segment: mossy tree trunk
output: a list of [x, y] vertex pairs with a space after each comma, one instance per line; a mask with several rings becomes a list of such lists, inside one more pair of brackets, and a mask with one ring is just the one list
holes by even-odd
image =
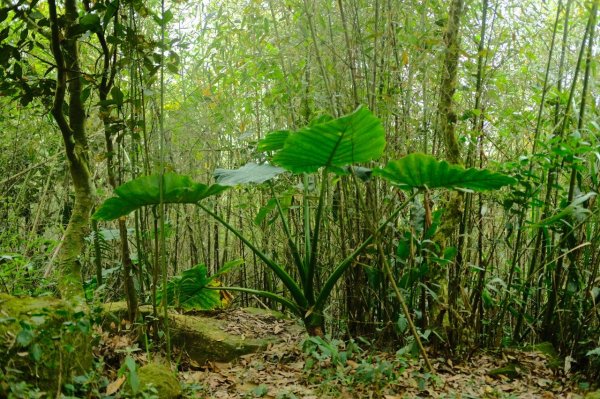
[[453, 0], [450, 5], [447, 24], [443, 37], [445, 45], [445, 51], [444, 60], [441, 73], [442, 77], [440, 88], [440, 100], [438, 105], [439, 125], [438, 129], [445, 146], [446, 158], [450, 163], [460, 163], [461, 159], [460, 154], [460, 150], [455, 133], [455, 127], [457, 118], [454, 109], [454, 104], [453, 97], [456, 91], [457, 79], [458, 60], [460, 47], [459, 34], [460, 22], [463, 11], [463, 0]]
[[[464, 6], [464, 0], [453, 0], [449, 6], [448, 20], [443, 37], [445, 45], [444, 59], [441, 72], [440, 95], [438, 106], [438, 133], [445, 148], [445, 157], [450, 163], [457, 164], [461, 163], [461, 155], [455, 129], [457, 119], [453, 98], [456, 91], [458, 63], [460, 46], [459, 32]], [[444, 203], [444, 221], [438, 230], [437, 236], [443, 246], [452, 245], [456, 236], [456, 227], [461, 225], [463, 201], [461, 194], [452, 191]], [[447, 290], [448, 296], [447, 300], [449, 310], [448, 314], [451, 327], [448, 331], [448, 339], [451, 344], [457, 341], [456, 331], [460, 331], [459, 320], [455, 318], [460, 286], [461, 275], [460, 264], [461, 237], [460, 233], [456, 245], [459, 252], [454, 265], [450, 267]], [[443, 323], [445, 309], [437, 317], [438, 323]]]
[[60, 275], [58, 284], [61, 297], [76, 303], [83, 303], [84, 299], [80, 264], [78, 259], [84, 248], [85, 238], [88, 233], [90, 215], [94, 202], [95, 189], [91, 177], [88, 145], [85, 128], [86, 113], [81, 100], [81, 76], [77, 40], [77, 36], [68, 33], [77, 22], [78, 16], [76, 0], [64, 0], [64, 15], [58, 18], [56, 0], [48, 0], [51, 30], [51, 45], [56, 67], [57, 75], [52, 114], [61, 131], [75, 194], [74, 207], [64, 237], [57, 254], [57, 263]]

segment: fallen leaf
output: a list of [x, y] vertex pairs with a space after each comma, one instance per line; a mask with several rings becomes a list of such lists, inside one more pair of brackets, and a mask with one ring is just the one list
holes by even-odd
[[112, 395], [118, 391], [125, 381], [127, 376], [123, 375], [108, 385], [106, 391], [106, 395], [108, 396]]

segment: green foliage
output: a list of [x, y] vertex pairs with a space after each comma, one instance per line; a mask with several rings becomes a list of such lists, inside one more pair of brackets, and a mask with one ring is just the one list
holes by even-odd
[[11, 374], [4, 374], [0, 369], [0, 396], [10, 399], [38, 399], [47, 397], [46, 392], [28, 382], [20, 380]]
[[[93, 218], [97, 220], [113, 220], [126, 215], [135, 210], [143, 206], [152, 205], [156, 205], [160, 203], [160, 175], [156, 174], [149, 176], [144, 176], [133, 180], [122, 185], [115, 190], [117, 196], [107, 199], [98, 210], [94, 213]], [[193, 182], [189, 177], [172, 173], [164, 174], [163, 187], [163, 203], [186, 203], [191, 204], [196, 203], [205, 198], [219, 193], [228, 188], [217, 184], [209, 186], [204, 184]]]
[[260, 384], [251, 390], [252, 395], [257, 398], [262, 397], [263, 397], [267, 394], [269, 390], [267, 386], [264, 384]]
[[268, 218], [267, 225], [271, 225], [278, 217], [277, 210], [278, 203], [281, 208], [282, 212], [284, 213], [288, 211], [291, 205], [292, 197], [292, 192], [289, 190], [282, 194], [268, 200], [267, 204], [261, 207], [254, 220], [255, 224], [259, 225]]
[[[0, 293], [0, 305], [2, 309], [0, 316], [0, 377], [0, 397], [29, 397], [27, 392], [32, 393], [38, 392], [31, 387], [13, 383], [19, 380], [34, 381], [38, 389], [55, 391], [60, 388], [57, 384], [59, 380], [63, 383], [71, 382], [74, 377], [86, 372], [92, 361], [92, 354], [89, 350], [93, 332], [88, 316], [83, 312], [73, 312], [67, 303], [50, 297], [33, 298], [29, 297], [17, 298]], [[7, 381], [9, 386], [3, 386], [2, 381]], [[18, 396], [20, 391], [24, 396]]]
[[256, 149], [260, 152], [279, 151], [283, 148], [288, 138], [292, 132], [285, 130], [280, 130], [271, 132], [263, 139], [259, 142]]
[[513, 184], [517, 181], [511, 177], [484, 169], [478, 169], [472, 168], [466, 169], [458, 165], [452, 165], [445, 161], [438, 161], [435, 157], [428, 155], [415, 153], [398, 160], [389, 162], [385, 168], [374, 169], [373, 174], [381, 177], [404, 189], [412, 189], [459, 188], [479, 191], [499, 189], [504, 186]]
[[137, 370], [137, 365], [134, 359], [129, 354], [125, 359], [119, 370], [118, 375], [121, 376], [125, 375], [128, 384], [132, 394], [135, 395], [140, 391], [140, 384], [138, 375]]
[[447, 247], [442, 249], [439, 244], [435, 242], [434, 237], [440, 224], [443, 211], [441, 210], [434, 211], [432, 217], [431, 224], [425, 231], [424, 226], [425, 216], [420, 213], [422, 209], [413, 204], [412, 212], [418, 216], [413, 216], [413, 223], [410, 230], [407, 230], [400, 239], [396, 248], [395, 259], [398, 264], [407, 267], [401, 270], [401, 276], [399, 280], [399, 286], [407, 290], [417, 283], [423, 289], [427, 289], [429, 294], [436, 301], [437, 295], [428, 287], [421, 282], [426, 278], [431, 282], [437, 282], [445, 273], [445, 267], [455, 257], [457, 252], [455, 247]]
[[345, 367], [348, 360], [352, 359], [355, 353], [360, 350], [360, 349], [353, 340], [349, 341], [347, 346], [343, 341], [334, 339], [318, 337], [308, 337], [303, 343], [303, 349], [304, 353], [310, 356], [313, 361], [306, 362], [306, 367], [310, 368], [315, 365], [314, 361], [316, 361], [318, 363], [327, 362], [335, 366]]
[[341, 391], [348, 388], [357, 391], [365, 390], [370, 393], [378, 392], [388, 386], [393, 385], [404, 371], [407, 365], [405, 357], [401, 355], [388, 356], [370, 353], [360, 348], [354, 340], [344, 341], [329, 338], [309, 337], [303, 343], [303, 349], [305, 356], [305, 367], [312, 382], [320, 385], [323, 393], [328, 390], [334, 390]]
[[[335, 285], [356, 256], [371, 242], [374, 236], [369, 236], [345, 259], [341, 260], [325, 280], [320, 292], [315, 294], [315, 276], [319, 253], [320, 232], [323, 221], [324, 198], [329, 177], [324, 172], [319, 190], [319, 200], [314, 217], [314, 227], [304, 226], [305, 238], [309, 244], [300, 252], [285, 219], [284, 208], [279, 200], [274, 198], [256, 218], [261, 222], [269, 212], [276, 209], [284, 224], [287, 240], [300, 280], [296, 281], [284, 268], [260, 250], [244, 235], [211, 210], [199, 204], [199, 200], [223, 191], [227, 186], [245, 183], [262, 183], [278, 175], [284, 170], [266, 164], [260, 165], [250, 163], [236, 170], [218, 169], [215, 173], [220, 184], [209, 186], [193, 182], [186, 176], [170, 174], [164, 176], [164, 203], [195, 203], [215, 218], [245, 243], [276, 275], [293, 296], [293, 302], [273, 293], [242, 288], [235, 289], [265, 296], [278, 301], [302, 318], [309, 330], [323, 327], [323, 309]], [[366, 162], [381, 157], [385, 144], [385, 133], [380, 121], [367, 108], [359, 107], [355, 112], [337, 119], [322, 117], [295, 133], [276, 131], [260, 143], [258, 147], [274, 151], [273, 162], [294, 173], [310, 173], [322, 168], [342, 174], [354, 172], [366, 179], [371, 175], [367, 169], [354, 169], [353, 162]], [[419, 189], [428, 188], [452, 188], [459, 187], [480, 190], [494, 189], [513, 182], [512, 178], [484, 170], [468, 169], [438, 161], [432, 157], [420, 154], [412, 154], [398, 161], [392, 161], [385, 169], [376, 169], [373, 173], [397, 184]], [[159, 202], [159, 176], [154, 175], [136, 179], [123, 185], [116, 190], [117, 197], [109, 198], [94, 215], [95, 219], [109, 220], [122, 216], [144, 205], [153, 205]], [[167, 287], [168, 303], [187, 308], [210, 308], [218, 305], [218, 296], [205, 289], [210, 283], [205, 266], [199, 265], [171, 281]], [[446, 263], [453, 255], [445, 252], [436, 258], [439, 264]], [[305, 212], [310, 212], [310, 205], [305, 194], [303, 205]], [[409, 202], [404, 202], [389, 218], [394, 218]], [[379, 230], [386, 226], [387, 221], [379, 225]]]
[[[288, 135], [283, 141], [284, 135], [281, 131], [275, 132], [275, 136], [269, 136], [259, 144], [259, 148], [265, 148], [271, 151], [279, 149], [272, 159], [274, 163], [294, 173], [312, 173], [323, 167], [342, 167], [353, 163], [366, 162], [377, 159], [382, 155], [385, 147], [385, 133], [381, 123], [366, 107], [359, 107], [355, 112], [340, 118], [310, 125], [294, 133]], [[279, 147], [283, 142], [283, 148]]]
[[[26, 257], [20, 254], [10, 253], [2, 253], [0, 256], [0, 284], [1, 290], [12, 295], [41, 295], [53, 289], [52, 281], [45, 277], [41, 265], [45, 258], [45, 254], [41, 256]], [[40, 239], [33, 242], [37, 245], [44, 246], [48, 246], [46, 252], [50, 254], [54, 247], [55, 243], [48, 242]]]
[[585, 203], [597, 195], [595, 192], [591, 192], [577, 197], [569, 204], [565, 204], [564, 208], [555, 214], [536, 223], [535, 227], [544, 227], [551, 226], [558, 223], [565, 222], [568, 217], [573, 217], [575, 220], [582, 221], [591, 214], [591, 211], [585, 207]]
[[[208, 310], [222, 307], [219, 290], [209, 288], [218, 286], [216, 278], [243, 264], [243, 260], [235, 260], [226, 263], [219, 271], [212, 276], [207, 276], [207, 267], [202, 264], [189, 269], [185, 271], [180, 275], [171, 278], [167, 285], [167, 301], [168, 305], [187, 310]], [[157, 293], [157, 299], [161, 301], [162, 295], [162, 290]]]
[[259, 184], [272, 179], [285, 171], [284, 169], [265, 164], [259, 165], [255, 163], [251, 162], [236, 170], [218, 169], [214, 170], [214, 175], [219, 185], [232, 186], [251, 183]]

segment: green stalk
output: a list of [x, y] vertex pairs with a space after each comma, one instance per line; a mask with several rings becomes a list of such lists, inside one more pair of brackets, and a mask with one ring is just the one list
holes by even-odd
[[[314, 277], [317, 265], [318, 251], [318, 247], [320, 235], [320, 227], [321, 229], [325, 194], [327, 190], [327, 184], [328, 180], [326, 171], [326, 167], [322, 173], [322, 179], [315, 223], [314, 231], [312, 236], [311, 245], [310, 256], [307, 258], [309, 263], [308, 266], [307, 274], [306, 297], [310, 304], [314, 303]], [[339, 140], [336, 148], [339, 144]]]
[[304, 269], [306, 273], [305, 277], [308, 284], [308, 273], [309, 264], [311, 256], [310, 235], [310, 213], [308, 197], [308, 189], [309, 183], [307, 174], [303, 174], [303, 220], [304, 232], [305, 260]]
[[281, 296], [271, 292], [242, 287], [208, 287], [204, 287], [212, 290], [220, 290], [242, 292], [264, 297], [271, 299], [281, 304], [292, 312], [299, 317], [303, 317], [304, 315], [303, 311], [293, 302]]
[[252, 243], [247, 239], [236, 229], [214, 212], [198, 202], [198, 206], [218, 221], [236, 236], [275, 273], [290, 292], [295, 301], [300, 308], [306, 308], [308, 303], [306, 298], [302, 290], [289, 274], [279, 265], [269, 258]]
[[[335, 285], [339, 279], [352, 263], [360, 252], [374, 240], [375, 236], [371, 234], [347, 257], [340, 263], [338, 265], [331, 274], [325, 283], [319, 294], [313, 307], [317, 311], [321, 310], [324, 306], [325, 302], [328, 298]], [[374, 234], [379, 234], [387, 225], [391, 221], [409, 204], [418, 193], [419, 192], [413, 192], [411, 196], [382, 223], [379, 226]]]
[[170, 365], [171, 359], [171, 343], [169, 325], [167, 297], [167, 275], [166, 252], [165, 217], [164, 188], [165, 160], [165, 148], [166, 142], [165, 138], [164, 117], [164, 93], [165, 89], [164, 74], [164, 68], [165, 28], [165, 1], [161, 0], [161, 38], [160, 79], [160, 112], [159, 117], [160, 139], [160, 152], [159, 156], [160, 162], [159, 197], [159, 203], [158, 208], [159, 212], [160, 234], [160, 244], [159, 263], [162, 276], [163, 296], [163, 323], [166, 340], [166, 347], [167, 361]]
[[269, 186], [273, 197], [276, 203], [276, 206], [284, 228], [284, 232], [287, 238], [289, 247], [298, 270], [301, 280], [303, 287], [306, 287], [306, 269], [303, 261], [299, 253], [297, 246], [294, 241], [289, 226], [282, 209], [281, 204], [275, 193], [273, 185], [271, 181], [269, 181]]

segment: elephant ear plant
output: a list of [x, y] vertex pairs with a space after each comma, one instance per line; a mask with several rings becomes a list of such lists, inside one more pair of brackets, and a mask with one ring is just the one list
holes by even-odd
[[[303, 320], [308, 334], [313, 335], [324, 335], [324, 308], [336, 284], [355, 259], [411, 201], [420, 191], [436, 188], [460, 188], [476, 190], [495, 189], [514, 182], [512, 178], [485, 170], [468, 169], [438, 161], [433, 157], [421, 154], [412, 154], [399, 160], [390, 162], [386, 167], [372, 170], [372, 174], [390, 182], [395, 186], [410, 191], [410, 196], [381, 223], [373, 229], [373, 234], [360, 243], [345, 259], [340, 259], [328, 276], [324, 276], [320, 288], [316, 283], [316, 272], [319, 261], [320, 237], [322, 231], [327, 190], [331, 174], [365, 173], [365, 168], [358, 169], [353, 165], [377, 160], [382, 156], [385, 146], [385, 133], [381, 123], [367, 108], [359, 107], [355, 112], [337, 119], [325, 117], [298, 131], [278, 131], [268, 134], [258, 145], [258, 150], [269, 154], [270, 163], [250, 163], [236, 170], [215, 170], [218, 184], [210, 186], [194, 183], [186, 177], [172, 174], [164, 176], [164, 202], [195, 203], [233, 233], [271, 269], [288, 291], [289, 297], [270, 292], [238, 287], [221, 287], [228, 290], [243, 291], [270, 298], [280, 303]], [[259, 184], [265, 182], [269, 185], [292, 257], [298, 281], [288, 272], [289, 268], [278, 263], [264, 253], [246, 236], [201, 202], [206, 197], [220, 193], [228, 187], [243, 184]], [[107, 200], [94, 215], [96, 219], [111, 220], [124, 215], [142, 206], [157, 203], [159, 177], [149, 176], [134, 180], [116, 190], [118, 197]], [[297, 240], [292, 233], [285, 213], [270, 181], [281, 173], [297, 174], [302, 181], [304, 193], [302, 207], [303, 217], [302, 240]], [[309, 191], [311, 181], [318, 181], [317, 204], [314, 210], [309, 198], [314, 198], [314, 193]]]

